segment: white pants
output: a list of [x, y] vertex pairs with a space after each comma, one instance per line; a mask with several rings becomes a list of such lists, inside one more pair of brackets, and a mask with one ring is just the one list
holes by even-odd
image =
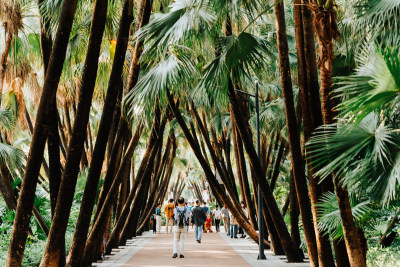
[[[172, 234], [172, 231], [174, 223], [174, 219], [172, 216], [171, 218], [167, 217], [166, 220], [166, 231], [168, 234], [169, 230], [169, 229], [170, 228], [170, 231]], [[171, 228], [169, 227], [169, 226], [171, 226]]]
[[162, 223], [161, 217], [162, 216], [158, 215], [156, 217], [156, 229], [157, 233], [160, 233], [161, 229], [161, 221]]
[[174, 226], [174, 236], [173, 249], [173, 253], [176, 254], [178, 253], [178, 243], [180, 243], [180, 255], [184, 255], [184, 247], [187, 230], [187, 229], [186, 225], [184, 228], [179, 228], [179, 226]]

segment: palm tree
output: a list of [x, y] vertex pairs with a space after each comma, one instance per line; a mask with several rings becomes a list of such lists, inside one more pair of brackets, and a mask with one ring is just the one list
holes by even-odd
[[35, 190], [38, 178], [39, 171], [43, 157], [44, 147], [48, 132], [48, 121], [51, 103], [55, 100], [56, 92], [67, 47], [69, 34], [72, 27], [73, 18], [75, 13], [77, 1], [72, 0], [64, 2], [58, 30], [56, 36], [51, 59], [49, 63], [48, 69], [38, 110], [30, 151], [26, 165], [26, 169], [17, 208], [13, 231], [10, 242], [6, 266], [17, 266], [21, 265], [27, 234]]
[[105, 27], [108, 1], [104, 0], [97, 0], [94, 5], [92, 21], [85, 66], [83, 71], [79, 97], [74, 126], [71, 137], [65, 169], [63, 173], [59, 190], [59, 195], [46, 248], [40, 266], [59, 265], [60, 256], [63, 252], [64, 247], [60, 241], [63, 241], [74, 194], [83, 148], [87, 136], [86, 131], [96, 78], [98, 66], [98, 61], [103, 34]]
[[[325, 124], [333, 124], [335, 115], [334, 109], [335, 104], [332, 93], [332, 62], [334, 54], [333, 45], [333, 40], [337, 39], [339, 35], [336, 19], [335, 2], [330, 0], [322, 1], [310, 1], [309, 3], [314, 15], [314, 22], [319, 48], [319, 54], [318, 63], [320, 67], [321, 77], [321, 97], [323, 118]], [[347, 189], [341, 186], [339, 179], [334, 179], [335, 188], [341, 213], [346, 245], [350, 263], [353, 266], [366, 266], [366, 251], [361, 243], [362, 236], [360, 236], [353, 220]]]
[[114, 60], [105, 102], [103, 107], [103, 111], [94, 150], [87, 180], [81, 206], [81, 210], [79, 215], [72, 245], [68, 258], [68, 266], [80, 266], [83, 252], [81, 247], [85, 245], [92, 212], [87, 212], [93, 210], [100, 174], [105, 155], [108, 138], [110, 130], [113, 113], [116, 106], [117, 99], [122, 90], [113, 90], [114, 85], [118, 89], [122, 89], [120, 82], [128, 41], [130, 25], [133, 19], [132, 8], [132, 1], [125, 1], [121, 19], [120, 26], [115, 53]]
[[292, 159], [292, 165], [294, 178], [294, 182], [297, 194], [299, 206], [304, 228], [307, 245], [311, 263], [314, 266], [318, 266], [318, 253], [316, 244], [315, 231], [312, 221], [311, 205], [308, 199], [308, 192], [305, 174], [304, 163], [301, 152], [300, 144], [299, 127], [297, 124], [293, 98], [292, 83], [290, 74], [289, 57], [285, 22], [283, 2], [275, 1], [275, 13], [277, 28], [277, 38], [281, 77], [282, 81], [282, 87], [283, 97], [285, 105], [287, 128], [289, 139], [289, 143]]

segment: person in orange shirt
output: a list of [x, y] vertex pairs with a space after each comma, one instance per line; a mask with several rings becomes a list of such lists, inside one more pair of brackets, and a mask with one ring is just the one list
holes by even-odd
[[[172, 228], [174, 224], [174, 211], [175, 207], [173, 203], [174, 201], [174, 199], [170, 199], [169, 201], [169, 205], [168, 203], [165, 208], [166, 216], [166, 231], [168, 235], [168, 232], [172, 233]], [[169, 230], [169, 226], [171, 226], [170, 231]]]

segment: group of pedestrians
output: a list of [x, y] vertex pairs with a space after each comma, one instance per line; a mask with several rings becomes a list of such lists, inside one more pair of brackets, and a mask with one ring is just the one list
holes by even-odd
[[[225, 231], [229, 237], [234, 238], [238, 238], [238, 234], [241, 234], [240, 238], [245, 238], [247, 237], [247, 233], [239, 226], [239, 224], [236, 219], [232, 214], [227, 208], [225, 205], [221, 210], [222, 218], [223, 218]], [[242, 209], [246, 217], [247, 218], [248, 218], [248, 214], [247, 210], [243, 201], [242, 200], [241, 205]]]
[[[194, 229], [196, 242], [201, 243], [203, 233], [212, 232], [212, 221], [211, 214], [214, 219], [216, 233], [220, 231], [220, 224], [223, 219], [224, 230], [232, 238], [238, 238], [237, 234], [240, 233], [242, 234], [241, 238], [246, 237], [246, 233], [239, 227], [236, 219], [229, 211], [225, 205], [221, 210], [217, 204], [212, 212], [210, 212], [210, 208], [206, 205], [205, 201], [201, 207], [200, 201], [198, 200], [189, 207], [187, 205], [183, 197], [179, 197], [175, 205], [173, 199], [170, 199], [164, 210], [166, 217], [166, 233], [174, 233], [173, 244], [173, 258], [178, 258], [178, 245], [179, 247], [179, 257], [184, 259], [184, 246], [186, 237], [190, 224], [191, 224]], [[153, 231], [160, 233], [161, 227], [161, 203], [157, 203], [153, 216], [153, 222], [154, 224]], [[247, 211], [244, 206], [244, 202], [241, 202], [242, 208], [247, 217]]]

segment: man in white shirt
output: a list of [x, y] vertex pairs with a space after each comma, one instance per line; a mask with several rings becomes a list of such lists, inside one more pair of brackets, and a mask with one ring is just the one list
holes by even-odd
[[215, 209], [213, 211], [213, 215], [215, 223], [216, 231], [217, 232], [221, 231], [220, 230], [220, 226], [221, 214], [221, 210], [219, 210], [219, 208], [218, 203], [215, 207]]
[[180, 244], [180, 258], [184, 258], [184, 246], [186, 234], [188, 230], [190, 212], [189, 208], [185, 206], [185, 202], [183, 197], [179, 197], [177, 203], [178, 201], [178, 205], [174, 210], [174, 231], [173, 254], [173, 258], [177, 258], [178, 256], [178, 244]]

